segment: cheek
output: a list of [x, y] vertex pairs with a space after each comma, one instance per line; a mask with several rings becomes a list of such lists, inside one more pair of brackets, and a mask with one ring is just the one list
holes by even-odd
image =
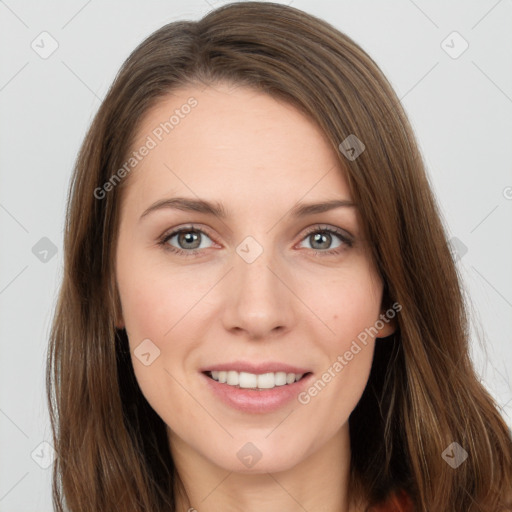
[[[336, 278], [325, 281], [321, 293], [317, 286], [317, 293], [309, 295], [310, 299], [315, 302], [315, 308], [318, 312], [318, 316], [328, 325], [331, 330], [330, 336], [322, 337], [329, 345], [334, 346], [338, 349], [342, 349], [359, 336], [364, 338], [370, 327], [374, 326], [379, 317], [382, 297], [382, 281], [364, 265], [340, 273]], [[310, 282], [307, 289], [314, 290]]]
[[196, 279], [187, 272], [172, 272], [158, 264], [152, 263], [148, 259], [132, 255], [129, 259], [121, 260], [118, 266], [117, 277], [123, 317], [127, 332], [134, 341], [142, 337], [162, 341], [171, 328], [188, 312], [200, 296], [198, 286], [189, 286]]
[[142, 259], [140, 265], [136, 265], [136, 258], [118, 265], [118, 284], [124, 322], [128, 338], [134, 372], [140, 388], [144, 396], [161, 417], [165, 416], [168, 396], [173, 396], [173, 413], [179, 417], [186, 414], [187, 402], [183, 399], [181, 389], [173, 377], [182, 382], [182, 368], [188, 352], [191, 348], [190, 332], [180, 333], [180, 329], [187, 326], [187, 313], [190, 309], [190, 303], [197, 301], [197, 291], [183, 286], [182, 279], [155, 265], [147, 265]]
[[[203, 280], [198, 278], [197, 270], [182, 268], [172, 271], [160, 262], [152, 260], [146, 255], [139, 257], [133, 252], [129, 257], [120, 258], [117, 269], [117, 277], [123, 317], [128, 338], [134, 371], [140, 387], [147, 400], [158, 410], [161, 399], [169, 393], [175, 395], [174, 406], [177, 410], [185, 406], [180, 402], [181, 391], [173, 376], [183, 383], [187, 379], [186, 368], [194, 351], [199, 348], [208, 328], [209, 324], [201, 320], [205, 300], [201, 300], [215, 283], [214, 275]], [[139, 355], [149, 353], [150, 357], [146, 356], [146, 361], [139, 359]], [[147, 359], [153, 362], [146, 366]]]
[[[332, 407], [331, 414], [344, 416], [353, 409], [360, 397], [367, 382], [372, 363], [376, 332], [375, 324], [379, 318], [382, 294], [382, 281], [368, 269], [366, 265], [356, 268], [352, 268], [350, 272], [340, 273], [336, 280], [331, 280], [323, 293], [312, 297], [316, 302], [318, 311], [324, 314], [325, 323], [334, 331], [327, 335], [316, 337], [327, 357], [324, 367], [319, 374], [316, 389], [322, 390], [322, 404], [326, 407]], [[313, 396], [317, 391], [311, 389]]]

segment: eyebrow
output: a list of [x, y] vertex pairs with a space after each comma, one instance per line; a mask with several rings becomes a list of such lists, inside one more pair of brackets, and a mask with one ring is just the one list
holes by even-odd
[[[210, 202], [205, 200], [180, 197], [174, 197], [160, 200], [154, 203], [145, 210], [141, 215], [140, 220], [152, 212], [164, 209], [176, 209], [184, 211], [192, 211], [215, 216], [221, 219], [225, 219], [229, 216], [227, 211], [221, 203], [214, 201]], [[290, 211], [289, 215], [296, 218], [300, 218], [306, 216], [329, 211], [333, 209], [344, 207], [356, 207], [355, 203], [346, 199], [336, 199], [317, 203], [297, 203]]]

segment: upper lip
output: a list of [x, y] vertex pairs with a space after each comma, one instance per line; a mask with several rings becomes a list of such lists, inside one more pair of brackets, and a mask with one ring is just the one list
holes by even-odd
[[245, 361], [233, 361], [231, 362], [221, 363], [208, 366], [201, 369], [202, 372], [219, 371], [230, 371], [245, 372], [255, 374], [259, 374], [280, 372], [300, 374], [305, 374], [310, 372], [309, 369], [275, 361], [257, 363]]

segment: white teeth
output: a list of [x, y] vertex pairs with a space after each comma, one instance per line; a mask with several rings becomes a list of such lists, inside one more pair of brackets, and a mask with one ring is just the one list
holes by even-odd
[[257, 376], [257, 387], [263, 389], [270, 389], [276, 386], [276, 379], [275, 374], [271, 373], [264, 373], [266, 374], [261, 374]]
[[259, 375], [246, 372], [228, 371], [211, 371], [211, 378], [221, 383], [225, 383], [232, 386], [243, 388], [271, 389], [277, 386], [282, 386], [287, 384], [291, 384], [300, 380], [304, 374], [298, 374], [282, 372], [259, 374]]
[[258, 377], [257, 375], [245, 372], [240, 372], [239, 377], [239, 384], [240, 388], [253, 388], [257, 387]]
[[227, 384], [230, 385], [235, 386], [239, 385], [239, 373], [235, 371], [228, 371], [227, 374]]
[[275, 385], [278, 386], [284, 385], [286, 384], [287, 376], [286, 372], [277, 372], [273, 375], [275, 375]]

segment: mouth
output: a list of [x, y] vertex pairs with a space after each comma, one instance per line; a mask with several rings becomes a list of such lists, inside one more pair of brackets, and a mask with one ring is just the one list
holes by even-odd
[[271, 372], [256, 374], [257, 373], [241, 372], [230, 370], [214, 370], [201, 372], [211, 379], [221, 384], [224, 384], [233, 388], [242, 389], [250, 389], [260, 391], [290, 386], [308, 377], [312, 372], [301, 373], [283, 372]]
[[201, 369], [200, 373], [210, 393], [224, 404], [233, 409], [246, 413], [257, 414], [272, 413], [293, 402], [313, 378], [313, 373], [306, 368], [293, 366], [279, 362], [269, 362], [257, 364], [239, 361], [230, 363], [221, 363], [213, 367]]

